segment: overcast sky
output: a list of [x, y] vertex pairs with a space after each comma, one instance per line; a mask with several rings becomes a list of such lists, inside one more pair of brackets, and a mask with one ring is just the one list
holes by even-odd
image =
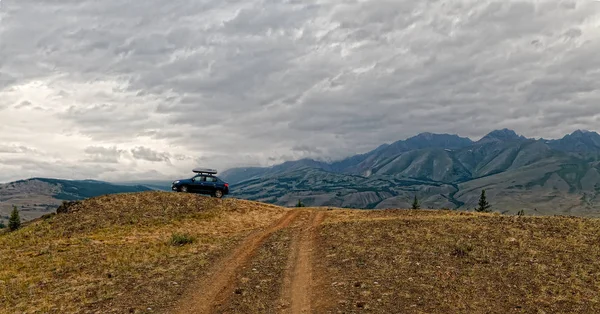
[[497, 128], [511, 128], [528, 137], [558, 138], [577, 129], [599, 130], [600, 118], [600, 2], [592, 0], [579, 1], [395, 0], [384, 1], [334, 0], [169, 0], [0, 0], [0, 182], [35, 176], [113, 180], [175, 178], [190, 175], [192, 166], [206, 166], [223, 170], [232, 166], [267, 165], [305, 157], [341, 158], [423, 132], [454, 133], [476, 139]]

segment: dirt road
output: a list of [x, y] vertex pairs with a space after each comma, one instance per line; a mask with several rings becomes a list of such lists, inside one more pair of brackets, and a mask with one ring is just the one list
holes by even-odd
[[[324, 219], [324, 212], [316, 210], [305, 209], [290, 211], [286, 215], [266, 229], [257, 231], [249, 236], [228, 256], [216, 264], [209, 274], [189, 290], [175, 307], [173, 313], [219, 313], [223, 311], [218, 309], [235, 297], [236, 289], [241, 279], [249, 276], [247, 267], [257, 256], [257, 251], [276, 232], [289, 229], [291, 236], [288, 245], [283, 246], [287, 257], [287, 265], [279, 265], [286, 268], [282, 277], [273, 279], [281, 283], [279, 291], [271, 291], [279, 295], [279, 304], [267, 305], [265, 309], [269, 312], [292, 313], [311, 313], [311, 296], [313, 243], [316, 229]], [[240, 312], [233, 306], [228, 306], [232, 312]], [[273, 285], [274, 290], [278, 285]]]

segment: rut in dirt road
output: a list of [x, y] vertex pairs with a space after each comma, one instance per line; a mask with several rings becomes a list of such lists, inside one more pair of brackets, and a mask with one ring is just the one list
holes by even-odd
[[234, 289], [234, 281], [237, 273], [241, 267], [247, 263], [257, 249], [269, 236], [278, 231], [289, 226], [292, 221], [299, 215], [300, 211], [294, 210], [289, 212], [282, 218], [274, 224], [264, 230], [256, 232], [247, 238], [234, 250], [232, 254], [216, 264], [209, 276], [200, 284], [190, 289], [190, 294], [182, 299], [173, 312], [182, 314], [195, 313], [201, 314], [208, 313], [230, 295]]
[[300, 233], [293, 241], [291, 246], [287, 272], [282, 293], [282, 304], [286, 305], [286, 312], [294, 314], [305, 313], [311, 313], [311, 300], [312, 268], [313, 250], [317, 227], [320, 225], [324, 218], [324, 213], [320, 211], [316, 211], [311, 213], [309, 220], [302, 228]]

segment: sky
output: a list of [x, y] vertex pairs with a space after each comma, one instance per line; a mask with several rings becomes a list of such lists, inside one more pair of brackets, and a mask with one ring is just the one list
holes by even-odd
[[424, 132], [451, 133], [476, 139], [495, 129], [510, 128], [528, 137], [559, 138], [578, 129], [599, 130], [600, 118], [600, 2], [592, 0], [559, 1], [415, 0], [239, 0], [137, 0], [0, 0], [0, 182], [39, 176], [78, 179], [123, 180], [172, 179], [190, 175], [193, 167], [225, 169], [238, 166], [265, 166], [302, 158], [339, 159]]

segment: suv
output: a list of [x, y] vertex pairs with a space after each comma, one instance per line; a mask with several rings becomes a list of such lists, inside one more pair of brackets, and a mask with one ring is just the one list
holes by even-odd
[[220, 198], [229, 193], [229, 184], [215, 176], [217, 172], [216, 170], [208, 169], [194, 169], [193, 172], [197, 173], [195, 176], [189, 179], [183, 179], [172, 182], [172, 190], [186, 193], [188, 192], [202, 194], [208, 194], [215, 197]]

